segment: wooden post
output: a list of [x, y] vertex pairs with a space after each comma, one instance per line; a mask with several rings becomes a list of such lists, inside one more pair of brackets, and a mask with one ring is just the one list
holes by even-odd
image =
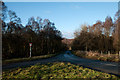
[[120, 58], [120, 52], [119, 50], [119, 55], [118, 55]]
[[110, 51], [108, 51], [108, 56], [110, 56]]
[[103, 54], [101, 50], [101, 56]]

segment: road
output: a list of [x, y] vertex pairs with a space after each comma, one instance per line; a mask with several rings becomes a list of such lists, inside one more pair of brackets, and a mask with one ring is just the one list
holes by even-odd
[[69, 51], [65, 51], [67, 52], [57, 55], [57, 56], [45, 59], [41, 59], [32, 61], [21, 62], [17, 63], [13, 63], [5, 65], [2, 65], [2, 69], [4, 70], [14, 68], [21, 67], [25, 67], [33, 65], [37, 63], [46, 64], [44, 63], [55, 62], [68, 62], [79, 65], [89, 68], [100, 71], [113, 74], [118, 75], [120, 75], [119, 72], [119, 64], [115, 62], [110, 62], [95, 60], [81, 58], [77, 56], [76, 56]]

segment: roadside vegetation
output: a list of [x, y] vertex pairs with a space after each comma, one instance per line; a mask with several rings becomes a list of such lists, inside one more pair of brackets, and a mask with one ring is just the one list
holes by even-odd
[[[69, 45], [62, 42], [63, 38], [62, 37], [61, 31], [59, 31], [56, 27], [54, 22], [52, 22], [48, 19], [43, 19], [39, 17], [30, 17], [26, 25], [23, 25], [21, 19], [14, 11], [8, 9], [5, 3], [0, 1], [3, 4], [0, 8], [2, 13], [2, 17], [0, 17], [0, 22], [2, 22], [2, 58], [3, 64], [7, 64], [19, 62], [30, 61], [40, 59], [47, 58], [55, 56], [59, 53], [66, 50], [69, 47], [71, 51], [71, 47], [72, 49], [74, 54], [81, 57], [86, 58], [101, 60], [106, 61], [112, 61], [117, 62], [119, 61], [118, 54], [119, 53], [120, 53], [120, 17], [118, 17], [119, 12], [117, 12], [115, 16], [115, 20], [113, 21], [111, 17], [106, 17], [105, 22], [98, 21], [94, 24], [92, 26], [88, 25], [82, 25], [82, 27], [80, 31], [78, 28], [76, 32], [75, 30], [75, 38], [73, 42]], [[110, 74], [93, 70], [91, 69], [85, 68], [81, 66], [72, 64], [70, 63], [58, 62], [54, 62], [56, 63], [38, 64], [24, 68], [17, 68], [9, 70], [4, 70], [2, 73], [3, 80], [12, 79], [32, 80], [33, 79], [48, 79], [48, 80], [52, 79], [56, 80], [56, 78], [65, 79], [80, 79], [84, 78], [86, 79], [88, 78], [92, 80], [93, 79], [108, 79], [112, 80], [119, 79], [117, 76]], [[32, 56], [33, 57], [29, 58], [30, 54], [30, 50], [29, 43], [32, 43]]]
[[47, 19], [43, 19], [39, 17], [35, 18], [36, 17], [30, 17], [28, 20], [27, 24], [24, 27], [21, 20], [14, 11], [8, 9], [4, 2], [2, 2], [2, 8], [1, 6], [2, 12], [2, 17], [0, 17], [0, 21], [2, 22], [2, 58], [3, 60], [15, 58], [24, 58], [29, 57], [30, 50], [29, 43], [32, 43], [32, 56], [38, 56], [51, 54], [55, 54], [59, 52], [64, 51], [66, 49], [66, 45], [62, 43], [62, 36], [61, 32], [57, 29], [54, 23]]
[[97, 21], [95, 24], [91, 25], [84, 24], [80, 26], [80, 29], [77, 29], [74, 34], [75, 34], [75, 38], [71, 45], [72, 49], [76, 55], [82, 57], [87, 58], [100, 60], [107, 61], [113, 61], [117, 62], [119, 61], [120, 49], [120, 15], [119, 17], [120, 11], [118, 11], [115, 16], [114, 19], [114, 20], [109, 16], [106, 17], [104, 22], [100, 21]]
[[78, 51], [74, 51], [71, 53], [75, 54], [75, 55], [80, 57], [83, 58], [91, 59], [96, 60], [106, 61], [113, 62], [119, 62], [120, 61], [119, 56], [118, 54], [102, 54], [98, 52], [94, 52], [90, 51], [89, 52], [83, 51], [76, 50]]
[[54, 63], [42, 64], [38, 64], [25, 68], [20, 68], [14, 69], [7, 71], [3, 71], [2, 75], [3, 74], [2, 78], [3, 76], [3, 80], [8, 79], [25, 79], [29, 80], [34, 79], [43, 79], [52, 80], [56, 80], [56, 78], [63, 79], [61, 80], [66, 79], [83, 79], [81, 78], [90, 79], [110, 79], [115, 80], [120, 79], [117, 76], [106, 73], [93, 70], [92, 69], [84, 68], [81, 66], [76, 65], [69, 63], [58, 62]]
[[55, 53], [57, 54], [50, 54], [38, 56], [36, 56], [25, 58], [19, 58], [7, 59], [2, 61], [2, 65], [14, 63], [28, 61], [30, 61], [42, 59], [53, 57], [59, 54], [60, 53]]

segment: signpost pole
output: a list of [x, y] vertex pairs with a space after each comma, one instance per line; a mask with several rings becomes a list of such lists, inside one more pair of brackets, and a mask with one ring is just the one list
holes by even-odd
[[31, 56], [31, 51], [32, 43], [29, 43], [30, 49], [30, 58]]
[[31, 45], [30, 47], [30, 58], [31, 56]]

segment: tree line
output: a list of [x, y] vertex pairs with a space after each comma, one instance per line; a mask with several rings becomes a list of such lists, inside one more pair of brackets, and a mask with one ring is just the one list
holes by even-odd
[[88, 25], [85, 24], [81, 25], [81, 28], [75, 31], [75, 38], [72, 44], [72, 49], [75, 50], [90, 51], [96, 51], [104, 53], [118, 53], [120, 50], [120, 17], [119, 15], [120, 11], [118, 11], [115, 16], [115, 18], [114, 22], [110, 16], [107, 16], [104, 22], [100, 21], [98, 21], [94, 24], [92, 26]]
[[2, 14], [0, 19], [2, 22], [2, 58], [5, 59], [13, 58], [24, 57], [29, 57], [29, 43], [32, 43], [32, 56], [36, 56], [48, 54], [52, 54], [65, 50], [66, 46], [67, 45], [63, 44], [61, 40], [63, 39], [62, 36], [61, 32], [58, 30], [56, 28], [54, 23], [47, 19], [43, 19], [39, 17], [35, 18], [34, 17], [30, 17], [28, 20], [28, 22], [24, 27], [21, 23], [21, 20], [14, 11], [8, 9], [4, 2], [2, 2], [2, 8], [1, 6], [2, 12]]

